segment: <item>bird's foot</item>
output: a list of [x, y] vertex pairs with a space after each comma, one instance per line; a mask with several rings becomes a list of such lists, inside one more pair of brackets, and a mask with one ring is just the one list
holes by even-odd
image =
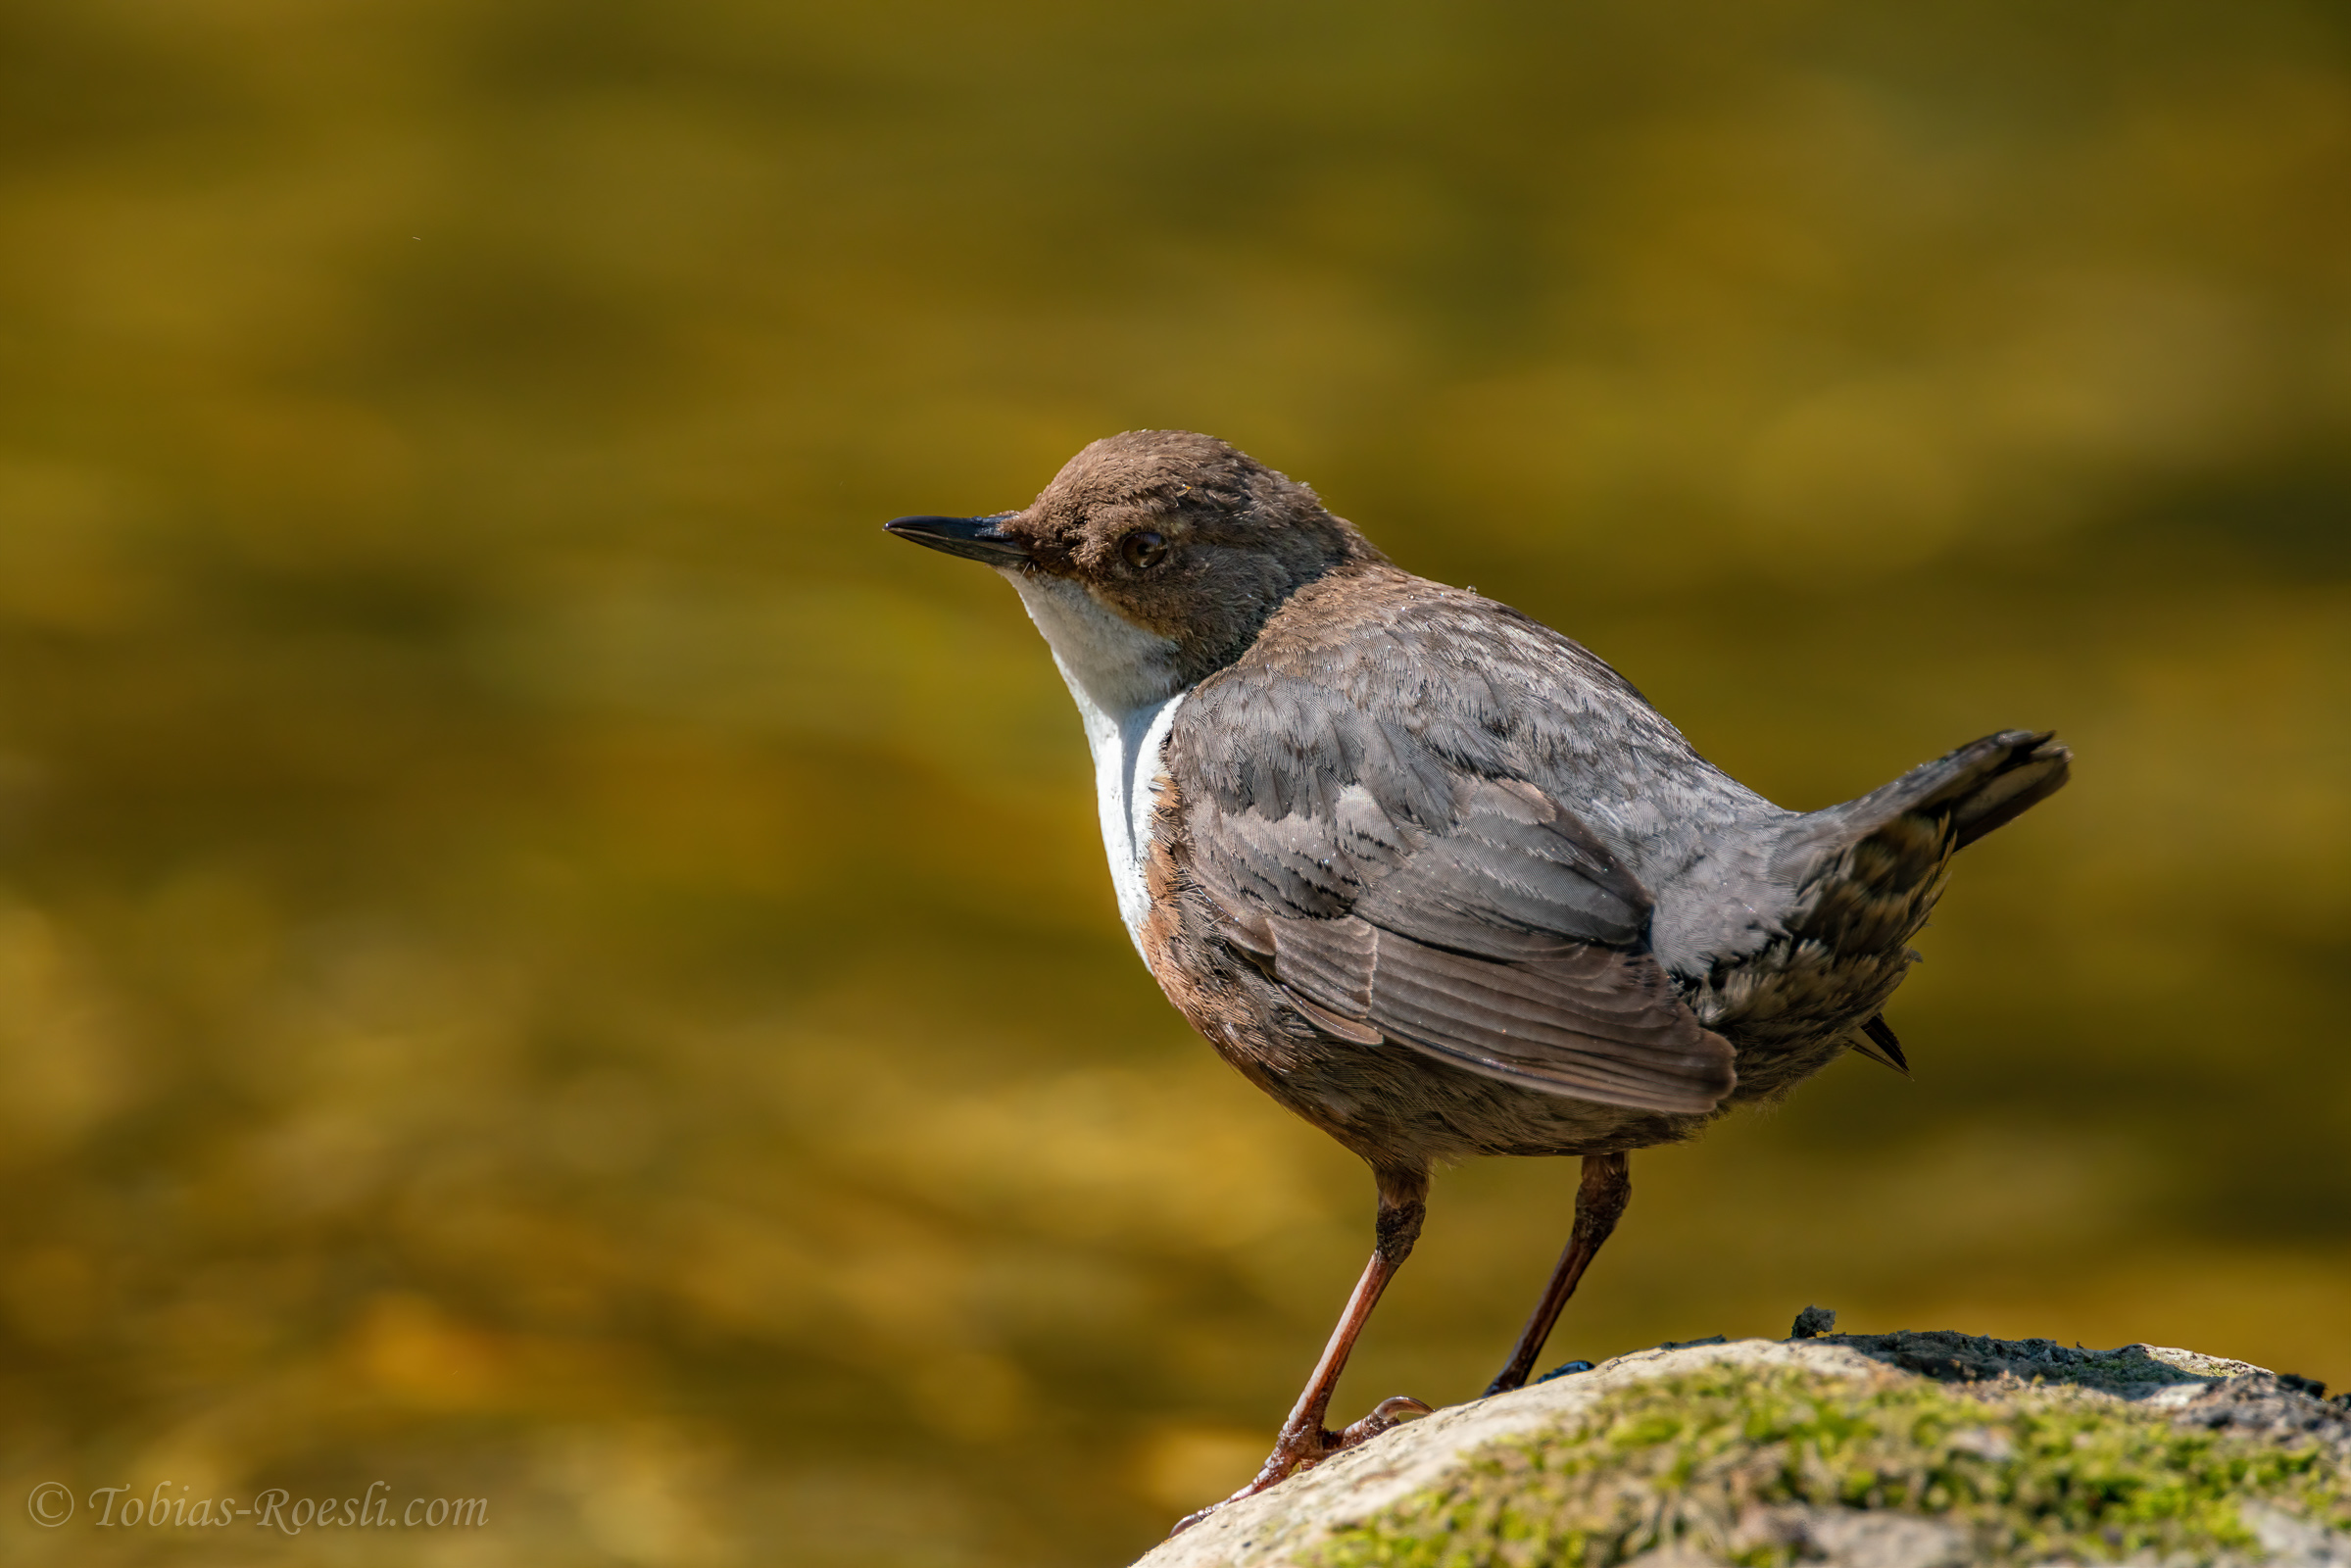
[[1255, 1479], [1229, 1496], [1182, 1518], [1169, 1533], [1178, 1535], [1227, 1504], [1256, 1494], [1341, 1451], [1350, 1448], [1410, 1419], [1432, 1414], [1432, 1407], [1417, 1398], [1398, 1396], [1382, 1400], [1371, 1413], [1336, 1433], [1315, 1423], [1294, 1429], [1285, 1429]]
[[1516, 1391], [1533, 1383], [1540, 1384], [1567, 1375], [1591, 1370], [1592, 1363], [1585, 1360], [1573, 1360], [1530, 1380], [1524, 1371], [1514, 1365], [1506, 1369], [1488, 1386], [1481, 1397], [1492, 1397], [1497, 1395]]

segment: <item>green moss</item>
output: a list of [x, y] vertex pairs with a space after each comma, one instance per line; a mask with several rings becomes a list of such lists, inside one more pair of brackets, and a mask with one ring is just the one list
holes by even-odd
[[2351, 1476], [2316, 1446], [2284, 1446], [2175, 1425], [2163, 1411], [2067, 1391], [2027, 1391], [1979, 1399], [1930, 1382], [1825, 1379], [1793, 1368], [1752, 1369], [1723, 1366], [1612, 1393], [1572, 1423], [1470, 1455], [1447, 1483], [1334, 1536], [1318, 1553], [1323, 1568], [1537, 1568], [1537, 1564], [1603, 1568], [1669, 1541], [1684, 1540], [1720, 1561], [1772, 1568], [1793, 1561], [1796, 1547], [1771, 1526], [1772, 1510], [1789, 1505], [1886, 1510], [1938, 1518], [1967, 1534], [1977, 1562], [2115, 1561], [2137, 1554], [2199, 1561], [2261, 1554], [2237, 1508], [2249, 1497], [2341, 1527], [2351, 1527]]

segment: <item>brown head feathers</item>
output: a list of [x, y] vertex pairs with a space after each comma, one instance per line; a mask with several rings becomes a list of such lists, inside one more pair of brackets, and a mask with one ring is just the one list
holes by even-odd
[[1296, 590], [1336, 569], [1387, 561], [1351, 524], [1326, 511], [1313, 491], [1218, 439], [1191, 431], [1132, 431], [1093, 442], [1070, 461], [1027, 509], [995, 520], [997, 533], [1026, 551], [1026, 570], [1078, 583], [1131, 623], [1175, 642], [1192, 679], [1229, 662], [1247, 649], [1266, 620]]

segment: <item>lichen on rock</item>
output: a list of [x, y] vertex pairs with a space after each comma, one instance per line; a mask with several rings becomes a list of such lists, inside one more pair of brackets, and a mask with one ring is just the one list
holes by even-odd
[[[1751, 1368], [1720, 1363], [1613, 1393], [1574, 1419], [1469, 1458], [1450, 1482], [1334, 1536], [1315, 1560], [1332, 1568], [1431, 1568], [1559, 1563], [1603, 1568], [1659, 1548], [1758, 1568], [1854, 1554], [1858, 1534], [1878, 1536], [1868, 1556], [1955, 1563], [2190, 1557], [2203, 1562], [2261, 1547], [2237, 1507], [2247, 1497], [2351, 1528], [2342, 1476], [2315, 1444], [2281, 1446], [2244, 1436], [2180, 1426], [2169, 1414], [2093, 1395], [2035, 1391], [1986, 1400], [1921, 1379], [1819, 1377], [1791, 1367]], [[1864, 1531], [1857, 1515], [1912, 1515], [1908, 1529]]]
[[1592, 1372], [1451, 1410], [1387, 1435], [1261, 1496], [1228, 1508], [1145, 1559], [1151, 1568], [1245, 1568], [1290, 1562], [1304, 1568], [1602, 1568], [1607, 1565], [1850, 1563], [1891, 1568], [1976, 1563], [2351, 1564], [2351, 1405], [2318, 1399], [2313, 1386], [2234, 1362], [2146, 1347], [2100, 1352], [1945, 1333], [1718, 1344], [1622, 1357]]

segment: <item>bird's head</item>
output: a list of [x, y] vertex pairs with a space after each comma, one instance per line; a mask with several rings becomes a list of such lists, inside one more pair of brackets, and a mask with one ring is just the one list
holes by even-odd
[[1073, 685], [1083, 684], [1110, 711], [1130, 709], [1181, 690], [1241, 657], [1275, 611], [1301, 586], [1343, 566], [1384, 561], [1350, 524], [1327, 512], [1311, 490], [1215, 438], [1184, 431], [1135, 431], [1099, 440], [1077, 453], [1028, 508], [975, 517], [908, 516], [885, 525], [903, 538], [998, 567], [1013, 581]]

